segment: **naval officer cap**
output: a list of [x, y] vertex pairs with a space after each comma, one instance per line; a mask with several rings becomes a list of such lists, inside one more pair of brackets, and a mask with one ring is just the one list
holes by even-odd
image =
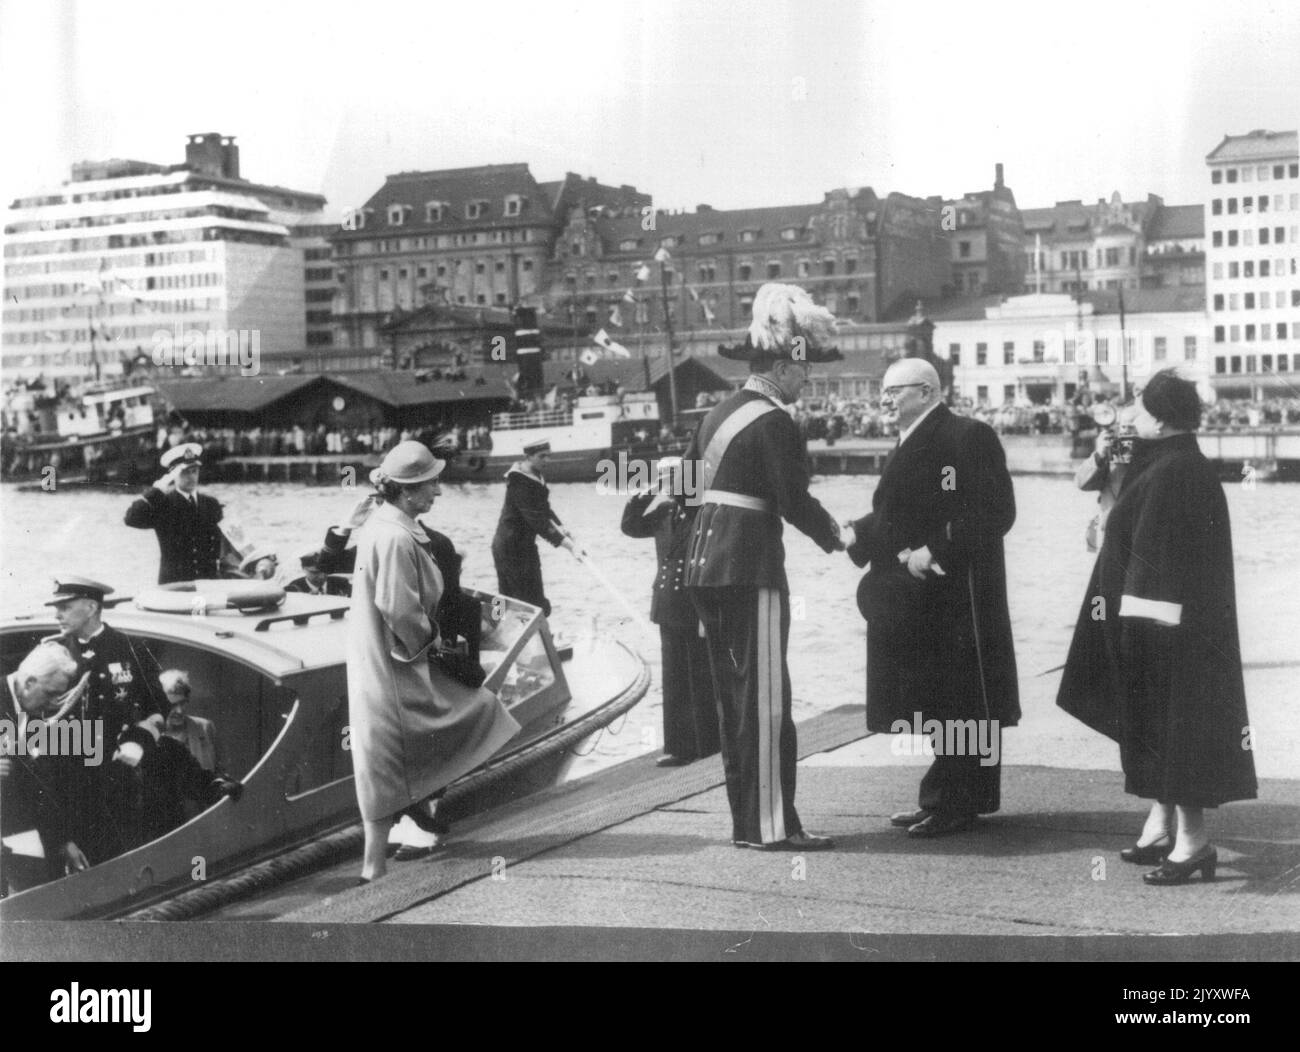
[[830, 310], [815, 303], [807, 291], [797, 286], [777, 283], [766, 283], [755, 294], [752, 310], [753, 319], [744, 342], [732, 347], [719, 345], [719, 354], [725, 358], [753, 363], [784, 360], [805, 363], [823, 363], [841, 360], [843, 355], [832, 345], [837, 321]]
[[85, 577], [66, 575], [55, 580], [55, 594], [43, 605], [54, 606], [77, 598], [90, 598], [102, 603], [106, 595], [115, 591], [112, 587]]
[[551, 453], [551, 448], [549, 440], [542, 439], [528, 443], [522, 447], [522, 451], [525, 456], [531, 456], [540, 453]]
[[191, 442], [177, 445], [168, 450], [162, 455], [160, 461], [162, 468], [170, 468], [179, 462], [185, 465], [201, 463], [203, 448], [200, 444]]

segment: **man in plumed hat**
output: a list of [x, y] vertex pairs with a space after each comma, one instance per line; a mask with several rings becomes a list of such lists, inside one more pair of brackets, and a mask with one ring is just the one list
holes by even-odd
[[161, 456], [161, 465], [168, 471], [127, 509], [124, 524], [134, 528], [155, 530], [160, 550], [159, 584], [218, 578], [223, 536], [218, 524], [222, 517], [222, 507], [214, 497], [198, 492], [202, 447], [196, 443], [183, 443], [168, 450]]
[[920, 358], [906, 358], [891, 364], [882, 380], [881, 405], [885, 420], [898, 424], [901, 442], [889, 458], [873, 495], [872, 512], [853, 523], [848, 553], [858, 566], [871, 565], [859, 591], [860, 607], [867, 618], [867, 727], [886, 734], [931, 723], [953, 732], [934, 736], [935, 760], [920, 784], [918, 808], [893, 814], [890, 822], [923, 839], [969, 830], [978, 814], [999, 810], [1000, 732], [1019, 718], [1017, 676], [1007, 598], [1003, 538], [1016, 520], [1014, 492], [999, 438], [986, 423], [954, 415], [943, 403], [937, 370]]
[[736, 846], [773, 850], [813, 851], [833, 848], [831, 839], [804, 831], [794, 805], [797, 746], [791, 711], [791, 685], [786, 660], [790, 622], [789, 587], [784, 569], [783, 518], [828, 552], [844, 549], [835, 520], [809, 492], [809, 473], [803, 440], [786, 407], [795, 401], [808, 378], [809, 364], [838, 360], [841, 354], [830, 345], [836, 319], [795, 286], [767, 284], [756, 293], [749, 336], [740, 347], [720, 349], [724, 356], [749, 363], [750, 377], [741, 390], [713, 409], [701, 424], [686, 455], [700, 466], [695, 476], [703, 488], [691, 499], [697, 506], [688, 549], [686, 582], [705, 630], [718, 711], [727, 788]]
[[576, 550], [572, 538], [550, 507], [548, 487], [542, 472], [551, 452], [549, 442], [541, 439], [523, 447], [524, 459], [515, 463], [506, 473], [507, 485], [505, 499], [491, 548], [497, 572], [499, 593], [539, 607], [549, 616], [552, 608], [544, 593], [540, 559], [536, 545], [537, 537], [544, 538], [553, 546]]

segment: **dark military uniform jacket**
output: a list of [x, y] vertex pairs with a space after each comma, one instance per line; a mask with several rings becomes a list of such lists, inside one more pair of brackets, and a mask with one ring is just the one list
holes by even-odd
[[293, 580], [285, 586], [285, 591], [290, 592], [342, 597], [349, 597], [351, 593], [351, 587], [347, 581], [327, 576], [322, 591], [318, 593], [313, 593], [305, 575]]
[[78, 677], [89, 671], [92, 676], [83, 710], [83, 719], [104, 721], [106, 761], [119, 744], [135, 740], [147, 750], [157, 739], [136, 726], [151, 716], [165, 714], [169, 706], [159, 681], [160, 669], [156, 659], [142, 643], [134, 643], [123, 633], [105, 624], [100, 631], [85, 644], [68, 636], [62, 640], [78, 663]]
[[222, 517], [222, 505], [214, 498], [202, 493], [196, 495], [196, 505], [178, 491], [164, 492], [152, 486], [126, 511], [125, 524], [134, 528], [155, 530], [160, 548], [159, 583], [218, 578], [223, 536], [218, 525]]
[[[750, 403], [764, 400], [775, 407], [741, 429], [732, 440], [708, 488], [760, 500], [768, 510], [757, 510], [708, 501], [706, 492], [694, 518], [688, 552], [687, 587], [744, 587], [789, 590], [784, 565], [783, 518], [804, 533], [828, 553], [838, 544], [838, 529], [832, 517], [809, 492], [810, 477], [805, 445], [798, 428], [788, 413], [758, 391], [743, 389], [710, 411], [693, 439], [685, 457], [699, 464], [715, 433], [728, 417]], [[703, 471], [697, 471], [695, 477], [703, 483]]]
[[650, 621], [661, 626], [694, 629], [698, 623], [698, 614], [685, 589], [685, 567], [690, 536], [690, 516], [681, 502], [670, 499], [658, 504], [647, 516], [646, 511], [655, 496], [652, 492], [632, 496], [624, 509], [621, 525], [623, 534], [635, 538], [654, 537], [659, 568], [653, 585]]

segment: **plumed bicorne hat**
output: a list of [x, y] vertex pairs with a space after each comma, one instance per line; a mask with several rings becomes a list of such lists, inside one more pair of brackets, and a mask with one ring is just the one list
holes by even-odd
[[753, 319], [745, 340], [736, 346], [719, 345], [719, 354], [728, 359], [750, 362], [767, 358], [812, 363], [822, 363], [842, 360], [842, 354], [832, 344], [837, 320], [828, 309], [815, 303], [807, 291], [797, 286], [775, 283], [762, 285], [755, 296], [752, 311]]

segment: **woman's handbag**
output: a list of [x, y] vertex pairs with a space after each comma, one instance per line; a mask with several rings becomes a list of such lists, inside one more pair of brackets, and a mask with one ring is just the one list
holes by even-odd
[[429, 654], [430, 667], [435, 668], [445, 675], [468, 687], [480, 688], [486, 679], [486, 674], [478, 661], [470, 655], [461, 651], [452, 649], [430, 649]]

